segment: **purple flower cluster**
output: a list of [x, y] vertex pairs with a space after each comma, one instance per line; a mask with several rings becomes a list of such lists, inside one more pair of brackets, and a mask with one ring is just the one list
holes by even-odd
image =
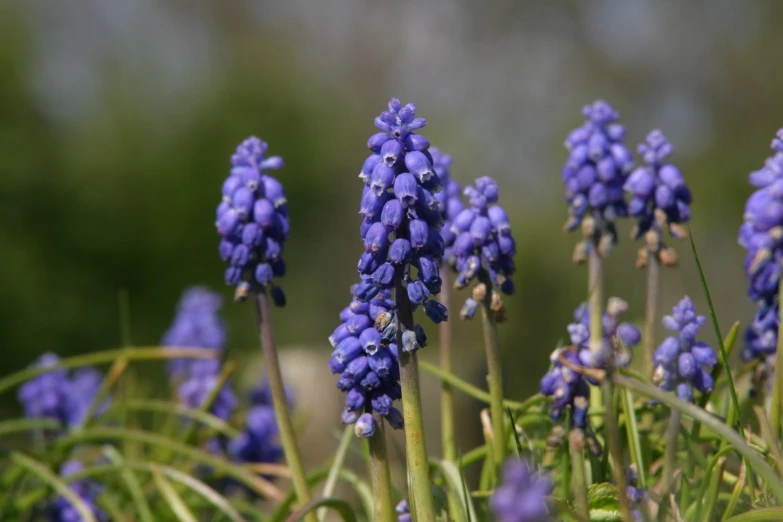
[[[180, 404], [189, 408], [200, 408], [208, 399], [220, 381], [220, 362], [213, 359], [199, 359], [193, 361], [189, 366], [187, 376], [179, 385], [177, 393]], [[224, 420], [228, 419], [237, 407], [236, 397], [229, 384], [225, 383], [216, 393], [209, 411], [214, 415]]]
[[569, 205], [569, 217], [565, 228], [570, 231], [582, 225], [586, 238], [576, 246], [575, 261], [582, 262], [590, 248], [597, 246], [600, 255], [606, 255], [616, 240], [615, 220], [628, 214], [623, 188], [632, 165], [631, 153], [623, 142], [625, 131], [623, 126], [615, 123], [620, 116], [607, 102], [600, 100], [583, 108], [582, 113], [587, 119], [585, 124], [571, 132], [565, 142], [569, 155], [562, 173], [562, 178], [565, 185], [565, 198]]
[[412, 522], [412, 516], [409, 505], [407, 501], [403, 499], [396, 506], [395, 510], [398, 516], [397, 518], [398, 522]]
[[[222, 297], [202, 287], [191, 287], [184, 292], [178, 305], [176, 314], [173, 322], [162, 338], [162, 345], [167, 348], [172, 347], [203, 348], [222, 350], [226, 340], [226, 327], [218, 313], [222, 305]], [[173, 379], [178, 380], [186, 377], [192, 360], [188, 359], [170, 359], [168, 365], [168, 372]]]
[[697, 333], [705, 322], [705, 317], [697, 314], [695, 306], [687, 295], [674, 307], [671, 315], [663, 316], [663, 325], [678, 335], [667, 337], [656, 350], [654, 356], [655, 371], [653, 378], [654, 383], [662, 389], [670, 391], [675, 390], [678, 397], [683, 401], [693, 402], [693, 387], [702, 393], [711, 391], [714, 385], [710, 370], [718, 363], [714, 349], [706, 344], [695, 340]]
[[[92, 513], [97, 520], [102, 522], [109, 519], [104, 512], [96, 506], [96, 500], [102, 490], [99, 484], [89, 480], [84, 479], [71, 482], [69, 485], [70, 489], [89, 507]], [[63, 496], [58, 496], [47, 508], [47, 518], [48, 522], [82, 522], [82, 517], [76, 509], [67, 498]], [[73, 460], [69, 460], [62, 465], [60, 471], [60, 476], [67, 477], [83, 470], [83, 466], [80, 462]]]
[[461, 196], [461, 188], [458, 182], [451, 178], [449, 169], [452, 162], [452, 156], [443, 153], [438, 149], [432, 146], [429, 150], [433, 160], [433, 166], [441, 181], [443, 189], [435, 195], [439, 202], [439, 206], [443, 222], [440, 232], [443, 239], [445, 248], [443, 262], [455, 269], [456, 260], [452, 251], [452, 247], [457, 235], [451, 229], [451, 224], [464, 208]]
[[595, 379], [578, 371], [582, 369], [605, 369], [610, 360], [618, 367], [626, 367], [630, 362], [631, 358], [629, 349], [637, 345], [641, 339], [641, 333], [638, 328], [629, 323], [620, 321], [628, 309], [627, 303], [621, 299], [613, 297], [608, 300], [607, 307], [602, 319], [603, 329], [602, 345], [594, 354], [589, 347], [590, 335], [589, 310], [586, 304], [579, 305], [574, 314], [575, 321], [567, 326], [572, 346], [555, 349], [550, 358], [553, 364], [550, 371], [541, 378], [540, 385], [541, 394], [552, 397], [550, 408], [550, 414], [553, 421], [558, 420], [567, 407], [571, 406], [571, 418], [573, 425], [579, 428], [586, 428], [590, 391], [589, 384], [599, 384]]
[[502, 480], [491, 498], [491, 507], [496, 517], [499, 522], [541, 522], [547, 520], [551, 520], [548, 516], [547, 496], [552, 492], [553, 484], [548, 478], [534, 474], [525, 461], [515, 457], [510, 457], [505, 463]]
[[[495, 204], [498, 199], [498, 185], [491, 177], [481, 177], [476, 180], [475, 185], [466, 187], [464, 193], [469, 201], [469, 207], [461, 211], [451, 223], [451, 230], [456, 236], [452, 249], [456, 260], [455, 266], [459, 274], [454, 284], [455, 288], [464, 288], [477, 278], [480, 285], [474, 292], [474, 297], [467, 298], [460, 314], [462, 318], [472, 318], [477, 308], [478, 302], [484, 298], [493, 285], [509, 296], [514, 292], [514, 285], [510, 276], [515, 272], [513, 257], [516, 252], [516, 245], [512, 235], [508, 217], [503, 208]], [[505, 320], [505, 315], [499, 295], [494, 299], [497, 303], [492, 309], [499, 321]]]
[[[86, 367], [77, 369], [70, 374], [66, 369], [55, 369], [29, 380], [21, 386], [18, 392], [18, 399], [22, 405], [27, 418], [49, 418], [59, 420], [63, 425], [68, 427], [77, 426], [81, 424], [100, 388], [103, 378], [101, 374], [93, 368]], [[40, 357], [34, 366], [45, 368], [51, 368], [57, 365], [60, 360], [58, 356], [52, 353], [46, 353]], [[96, 413], [101, 413], [107, 406], [109, 402], [105, 402], [97, 407]]]
[[258, 291], [271, 286], [271, 294], [276, 306], [285, 306], [285, 295], [280, 287], [272, 285], [273, 278], [283, 276], [287, 268], [282, 257], [283, 247], [289, 236], [289, 224], [285, 193], [280, 182], [264, 171], [279, 169], [284, 165], [280, 156], [264, 157], [269, 145], [255, 137], [250, 137], [240, 144], [231, 159], [232, 169], [222, 188], [223, 199], [217, 209], [216, 227], [221, 239], [219, 250], [221, 259], [229, 265], [225, 273], [225, 282], [230, 285], [237, 285], [236, 299], [242, 300], [252, 291]]
[[[368, 302], [382, 291], [392, 289], [398, 281], [407, 286], [407, 294], [414, 308], [423, 305], [426, 313], [434, 322], [439, 323], [447, 318], [447, 309], [435, 300], [429, 300], [430, 296], [439, 293], [442, 282], [439, 275], [438, 260], [444, 255], [445, 243], [438, 229], [442, 223], [441, 202], [435, 195], [442, 189], [441, 178], [434, 168], [428, 140], [414, 131], [426, 126], [424, 118], [416, 118], [414, 104], [403, 105], [394, 97], [388, 104], [388, 109], [375, 119], [375, 126], [382, 131], [368, 138], [368, 147], [371, 151], [360, 172], [364, 187], [359, 213], [364, 217], [360, 230], [365, 250], [358, 263], [358, 271], [363, 281], [355, 287], [354, 296], [362, 302]], [[414, 281], [411, 266], [416, 268], [418, 277]]]
[[662, 230], [668, 229], [673, 238], [682, 239], [686, 237], [686, 230], [680, 225], [689, 221], [692, 196], [679, 169], [667, 160], [673, 149], [670, 143], [660, 130], [654, 130], [647, 137], [646, 142], [639, 145], [638, 151], [647, 165], [635, 168], [627, 180], [623, 189], [632, 196], [628, 206], [629, 214], [639, 219], [632, 233], [634, 239], [644, 238], [646, 245], [640, 249], [637, 258], [637, 267], [642, 268], [647, 264], [650, 255], [655, 256], [663, 265], [673, 266], [677, 264], [677, 256], [673, 249], [665, 245], [662, 240]]
[[[329, 364], [332, 373], [341, 375], [336, 386], [346, 394], [342, 419], [345, 424], [356, 424], [357, 436], [370, 437], [375, 431], [375, 424], [371, 411], [376, 411], [388, 420], [393, 427], [402, 428], [402, 414], [393, 406], [393, 402], [401, 397], [398, 351], [396, 340], [397, 329], [392, 312], [394, 305], [390, 298], [390, 290], [382, 290], [368, 301], [361, 301], [355, 298], [340, 314], [341, 323], [328, 339], [334, 349]], [[409, 350], [415, 350], [426, 342], [422, 328], [417, 326], [414, 332], [404, 332], [402, 337]]]
[[633, 518], [633, 522], [644, 522], [644, 518], [638, 507], [644, 500], [648, 496], [644, 490], [638, 488], [638, 472], [634, 464], [625, 469], [626, 489], [626, 495], [632, 508], [633, 508], [631, 514]]
[[770, 145], [775, 153], [766, 160], [762, 168], [749, 174], [750, 183], [758, 189], [749, 197], [745, 207], [744, 221], [739, 231], [739, 244], [747, 250], [745, 265], [745, 273], [749, 283], [749, 297], [760, 304], [757, 313], [745, 335], [746, 345], [742, 353], [744, 359], [760, 358], [764, 360], [776, 353], [777, 341], [777, 329], [780, 303], [778, 297], [781, 273], [783, 266], [783, 129], [780, 129]]
[[260, 387], [252, 392], [250, 396], [252, 405], [246, 414], [245, 426], [240, 436], [230, 441], [228, 447], [228, 452], [232, 459], [239, 462], [254, 463], [272, 463], [277, 461], [281, 458], [283, 453], [278, 438], [278, 428], [268, 387]]

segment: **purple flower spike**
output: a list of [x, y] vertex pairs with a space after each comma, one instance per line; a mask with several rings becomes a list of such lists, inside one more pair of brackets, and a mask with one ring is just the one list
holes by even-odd
[[638, 146], [638, 151], [646, 164], [635, 169], [622, 187], [631, 197], [628, 210], [630, 215], [639, 218], [631, 234], [634, 239], [645, 238], [645, 244], [639, 251], [636, 264], [638, 268], [644, 268], [651, 256], [666, 265], [673, 266], [677, 264], [677, 257], [674, 251], [663, 243], [662, 230], [668, 229], [671, 236], [677, 239], [683, 239], [686, 233], [682, 225], [690, 220], [691, 193], [677, 167], [668, 162], [668, 157], [674, 149], [660, 130], [654, 130], [647, 137], [646, 141]]
[[[600, 255], [607, 255], [611, 246], [617, 239], [615, 224], [616, 218], [629, 215], [622, 188], [632, 167], [631, 154], [623, 142], [624, 130], [616, 121], [620, 116], [607, 102], [600, 100], [583, 108], [582, 113], [588, 119], [582, 126], [571, 132], [566, 140], [565, 145], [569, 152], [562, 174], [565, 190], [565, 198], [569, 206], [569, 217], [565, 228], [570, 231], [582, 225], [588, 248], [598, 248]], [[575, 262], [582, 262], [584, 256], [575, 256]], [[634, 185], [644, 185], [644, 180], [637, 180]]]
[[[225, 274], [225, 283], [237, 286], [236, 299], [243, 301], [249, 291], [259, 291], [271, 285], [272, 281], [269, 271], [260, 265], [270, 265], [278, 268], [271, 273], [271, 277], [280, 277], [284, 272], [281, 258], [283, 247], [289, 236], [287, 202], [282, 184], [265, 171], [282, 168], [283, 162], [280, 157], [264, 157], [269, 145], [252, 136], [239, 145], [231, 159], [232, 169], [222, 188], [223, 197], [217, 211], [217, 231], [221, 238], [219, 249], [221, 259], [229, 265]], [[372, 206], [378, 202], [368, 197], [366, 212], [380, 211]], [[279, 291], [273, 301], [280, 307], [284, 302]]]
[[[97, 499], [103, 489], [99, 483], [86, 479], [69, 482], [68, 486], [74, 494], [80, 498], [99, 522], [109, 521], [107, 514], [97, 506]], [[66, 497], [59, 496], [47, 506], [47, 520], [51, 522], [77, 522], [82, 520], [81, 515]], [[60, 476], [65, 477], [82, 471], [84, 468], [80, 461], [70, 460], [63, 463], [60, 469]]]
[[660, 388], [670, 391], [675, 391], [680, 399], [693, 402], [693, 387], [702, 392], [711, 391], [713, 383], [709, 373], [718, 361], [714, 350], [705, 343], [695, 341], [695, 336], [705, 321], [704, 316], [698, 315], [692, 301], [686, 296], [678, 304], [673, 307], [672, 314], [663, 318], [663, 325], [677, 335], [665, 338], [654, 354], [655, 371], [653, 380]]
[[620, 298], [612, 297], [607, 302], [606, 311], [602, 317], [603, 335], [600, 349], [595, 353], [591, 352], [589, 347], [590, 331], [589, 310], [586, 304], [579, 305], [574, 314], [575, 322], [568, 325], [567, 330], [570, 337], [571, 346], [567, 348], [558, 348], [551, 354], [552, 366], [549, 372], [543, 376], [540, 382], [541, 393], [552, 398], [550, 405], [550, 415], [553, 421], [560, 419], [564, 410], [569, 407], [572, 413], [571, 418], [573, 425], [578, 428], [586, 428], [589, 401], [590, 385], [598, 385], [597, 381], [574, 370], [562, 362], [563, 357], [574, 366], [596, 369], [606, 369], [611, 361], [614, 366], [622, 368], [630, 364], [631, 358], [630, 350], [641, 341], [641, 335], [637, 327], [621, 320], [629, 308], [627, 303]]
[[549, 513], [547, 499], [553, 488], [552, 482], [547, 478], [533, 473], [526, 461], [511, 456], [505, 464], [501, 483], [496, 489], [491, 499], [491, 506], [498, 522], [540, 522], [547, 519]]

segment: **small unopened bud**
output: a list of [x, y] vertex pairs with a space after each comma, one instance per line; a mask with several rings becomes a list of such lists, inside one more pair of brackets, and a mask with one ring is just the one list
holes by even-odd
[[583, 429], [575, 428], [570, 431], [568, 435], [569, 445], [570, 450], [578, 453], [584, 450], [585, 435]]
[[478, 307], [478, 302], [471, 298], [467, 298], [464, 303], [461, 309], [459, 314], [461, 319], [466, 320], [472, 319], [475, 315]]
[[376, 317], [375, 322], [375, 329], [380, 332], [383, 332], [386, 328], [392, 321], [394, 318], [394, 314], [390, 312], [382, 312]]
[[583, 219], [581, 226], [583, 235], [586, 239], [592, 238], [595, 233], [595, 219], [591, 216], [588, 216]]
[[645, 245], [649, 252], [654, 253], [658, 251], [661, 246], [660, 235], [658, 231], [651, 229], [646, 232], [644, 236]]
[[552, 428], [549, 434], [546, 439], [546, 444], [547, 448], [551, 450], [555, 450], [559, 448], [562, 444], [565, 438], [566, 433], [564, 428], [561, 425], [557, 424], [552, 427]]
[[637, 255], [635, 265], [637, 269], [642, 269], [646, 267], [648, 263], [648, 258], [649, 254], [646, 248], [642, 247], [637, 251]]
[[665, 266], [676, 267], [679, 260], [678, 255], [674, 249], [670, 247], [665, 247], [658, 252], [658, 257], [661, 263]]
[[578, 242], [575, 246], [572, 258], [573, 264], [582, 264], [586, 262], [588, 258], [589, 252], [589, 246], [588, 242], [583, 240], [583, 241]]
[[[682, 240], [688, 237], [688, 233], [686, 228], [680, 224], [673, 223], [669, 225], [669, 232], [673, 238]], [[775, 227], [780, 229], [781, 233], [783, 233], [783, 227]]]
[[501, 323], [505, 323], [508, 319], [508, 317], [506, 311], [504, 307], [501, 308], [501, 309], [495, 312], [494, 313], [495, 322], [500, 324]]
[[608, 299], [606, 311], [609, 316], [614, 317], [618, 317], [624, 315], [628, 310], [629, 306], [627, 302], [621, 298], [613, 296]]
[[375, 421], [371, 413], [365, 413], [360, 416], [356, 422], [354, 427], [355, 431], [355, 435], [360, 438], [367, 438], [373, 436], [375, 433]]
[[238, 284], [235, 290], [234, 299], [235, 302], [244, 302], [249, 295], [250, 291], [250, 286], [247, 282], [243, 281]]
[[484, 300], [486, 296], [487, 288], [484, 283], [479, 283], [474, 286], [472, 293], [472, 297], [475, 301], [480, 302]]
[[659, 229], [664, 230], [667, 226], [667, 221], [668, 219], [665, 211], [660, 208], [656, 208], [654, 212], [654, 218], [657, 225]]
[[585, 435], [585, 441], [590, 451], [594, 457], [599, 458], [603, 455], [603, 449], [601, 444], [592, 432]]
[[599, 242], [598, 248], [598, 252], [601, 257], [606, 257], [610, 254], [614, 244], [615, 240], [614, 235], [610, 234], [603, 234]]
[[500, 312], [503, 308], [503, 303], [502, 298], [498, 292], [492, 291], [490, 306], [490, 309], [495, 312]]

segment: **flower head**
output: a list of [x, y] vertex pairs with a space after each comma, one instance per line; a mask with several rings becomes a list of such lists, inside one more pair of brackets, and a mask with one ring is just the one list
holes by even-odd
[[456, 260], [453, 255], [452, 248], [456, 235], [451, 228], [452, 223], [459, 213], [465, 208], [461, 198], [461, 188], [458, 182], [451, 178], [449, 169], [452, 163], [452, 157], [432, 146], [429, 150], [433, 160], [433, 166], [441, 181], [444, 189], [434, 195], [439, 203], [439, 207], [443, 221], [440, 232], [444, 242], [445, 251], [443, 259], [446, 264], [453, 267]]
[[690, 298], [686, 296], [674, 307], [671, 315], [664, 316], [663, 321], [664, 326], [678, 335], [665, 338], [654, 354], [655, 373], [652, 380], [662, 389], [676, 392], [678, 397], [684, 401], [693, 402], [693, 387], [703, 393], [711, 391], [714, 385], [711, 373], [712, 368], [717, 364], [717, 357], [714, 350], [705, 343], [696, 341], [696, 335], [705, 322], [705, 317], [698, 315]]
[[631, 153], [623, 142], [625, 131], [622, 125], [615, 123], [620, 116], [607, 102], [600, 100], [583, 108], [583, 114], [587, 119], [586, 123], [570, 133], [565, 143], [569, 155], [562, 173], [562, 178], [565, 185], [565, 198], [569, 205], [569, 217], [565, 228], [570, 231], [582, 225], [585, 240], [577, 245], [574, 257], [575, 262], [583, 262], [586, 258], [586, 250], [597, 247], [600, 255], [606, 255], [616, 241], [615, 219], [628, 214], [623, 192], [623, 186], [632, 167]]
[[[108, 519], [105, 513], [97, 507], [96, 500], [102, 490], [100, 485], [92, 481], [85, 479], [74, 481], [69, 483], [69, 488], [86, 504], [96, 519], [102, 522]], [[58, 496], [47, 508], [47, 520], [50, 522], [79, 522], [83, 519], [80, 514], [67, 498], [63, 496]], [[60, 475], [64, 477], [77, 473], [83, 470], [83, 466], [80, 462], [73, 460], [69, 460], [62, 464], [60, 471]]]
[[[334, 349], [329, 365], [333, 373], [341, 375], [336, 386], [346, 394], [342, 419], [345, 424], [361, 423], [357, 426], [357, 434], [361, 436], [371, 436], [375, 428], [370, 412], [375, 411], [390, 422], [395, 429], [402, 427], [402, 415], [393, 405], [394, 401], [401, 398], [398, 352], [396, 341], [397, 328], [393, 316], [394, 305], [387, 290], [380, 290], [376, 296], [364, 302], [355, 298], [340, 314], [341, 323], [328, 339]], [[413, 340], [403, 335], [404, 340], [414, 343], [418, 342], [414, 331]]]
[[571, 342], [571, 346], [555, 349], [550, 358], [553, 364], [551, 370], [543, 376], [540, 382], [540, 390], [543, 395], [552, 397], [550, 412], [553, 421], [558, 420], [567, 407], [571, 407], [571, 417], [573, 425], [579, 428], [586, 428], [591, 384], [599, 384], [596, 380], [582, 370], [606, 369], [609, 363], [620, 368], [627, 366], [631, 359], [630, 350], [641, 341], [641, 333], [638, 328], [629, 323], [620, 320], [628, 309], [627, 303], [620, 298], [610, 297], [602, 319], [603, 333], [601, 346], [594, 352], [589, 349], [590, 332], [589, 309], [586, 304], [579, 305], [574, 314], [575, 321], [567, 326]]
[[230, 441], [228, 445], [228, 453], [235, 461], [249, 463], [272, 463], [278, 461], [282, 455], [282, 450], [278, 438], [279, 433], [274, 411], [270, 405], [256, 404], [247, 411], [244, 428], [238, 437]]
[[491, 498], [491, 506], [499, 522], [540, 522], [548, 519], [547, 497], [552, 492], [553, 484], [548, 478], [534, 474], [526, 462], [512, 456], [505, 463], [502, 480]]
[[221, 257], [228, 265], [225, 274], [226, 284], [236, 285], [236, 300], [243, 300], [250, 291], [257, 291], [270, 287], [275, 304], [282, 306], [285, 300], [282, 290], [272, 284], [273, 278], [285, 275], [286, 266], [282, 257], [283, 247], [289, 236], [289, 228], [287, 202], [283, 188], [279, 181], [266, 172], [283, 167], [283, 160], [279, 156], [265, 157], [268, 145], [256, 137], [250, 137], [240, 144], [231, 159], [232, 169], [222, 188], [222, 201], [217, 208], [216, 228], [221, 238], [219, 252]]
[[[442, 202], [436, 195], [442, 188], [442, 179], [434, 166], [427, 139], [414, 132], [426, 125], [426, 120], [415, 117], [416, 107], [412, 103], [404, 106], [395, 97], [388, 103], [388, 109], [375, 119], [375, 126], [381, 131], [370, 137], [367, 144], [372, 153], [365, 161], [358, 177], [365, 183], [359, 212], [365, 217], [360, 229], [365, 251], [360, 258], [357, 268], [363, 282], [355, 288], [354, 298], [366, 303], [380, 292], [394, 287], [396, 281], [403, 282], [414, 308], [426, 304], [430, 297], [440, 292], [441, 282], [436, 263], [444, 254], [445, 242], [439, 231], [443, 219]], [[431, 314], [442, 309], [425, 305], [425, 311], [432, 320], [442, 320], [443, 313]], [[443, 172], [448, 160], [440, 155], [440, 168]], [[414, 278], [413, 267], [418, 274]]]
[[[18, 398], [23, 407], [25, 416], [29, 418], [48, 418], [58, 420], [65, 426], [71, 427], [81, 424], [99, 390], [103, 378], [98, 371], [90, 367], [82, 367], [70, 373], [64, 369], [54, 369], [27, 381], [19, 389]], [[51, 368], [57, 365], [61, 359], [53, 353], [44, 353], [33, 366]], [[95, 413], [100, 414], [108, 405], [108, 399], [96, 409]]]
[[[479, 282], [465, 306], [471, 307], [470, 301], [481, 301], [488, 297], [493, 304], [491, 308], [499, 321], [505, 320], [505, 311], [500, 296], [493, 288], [510, 295], [514, 292], [514, 286], [511, 276], [515, 271], [513, 257], [516, 252], [516, 245], [512, 235], [508, 217], [503, 208], [496, 204], [498, 199], [498, 185], [491, 177], [481, 177], [476, 180], [475, 185], [466, 187], [464, 191], [470, 206], [456, 215], [451, 224], [451, 231], [456, 235], [452, 249], [455, 259], [455, 267], [459, 274], [454, 284], [455, 288], [464, 288], [477, 278]], [[472, 313], [460, 314], [465, 318], [471, 318]]]
[[[191, 287], [184, 292], [178, 305], [176, 314], [173, 322], [162, 338], [162, 346], [169, 347], [205, 348], [217, 350], [222, 350], [226, 340], [226, 327], [218, 313], [222, 305], [222, 297], [202, 287]], [[168, 370], [171, 377], [179, 380], [185, 376], [192, 361], [188, 359], [170, 359], [168, 363]]]
[[412, 516], [410, 512], [410, 508], [407, 500], [404, 499], [399, 502], [395, 508], [395, 510], [398, 516], [397, 518], [398, 522], [412, 522]]
[[647, 137], [646, 142], [639, 145], [638, 151], [647, 165], [638, 167], [631, 173], [624, 185], [624, 190], [632, 196], [628, 206], [629, 214], [639, 219], [632, 233], [634, 239], [644, 238], [646, 244], [639, 251], [637, 258], [637, 267], [642, 268], [647, 264], [649, 256], [654, 256], [663, 264], [673, 266], [677, 264], [677, 256], [673, 249], [663, 244], [662, 231], [667, 228], [673, 237], [680, 239], [686, 237], [686, 231], [681, 225], [689, 221], [692, 196], [680, 171], [667, 160], [672, 151], [672, 146], [660, 130], [654, 130]]
[[189, 364], [187, 376], [178, 387], [177, 393], [180, 404], [189, 408], [201, 408], [214, 392], [215, 394], [209, 412], [225, 421], [230, 417], [237, 405], [237, 401], [233, 391], [228, 383], [224, 383], [217, 392], [213, 391], [221, 382], [219, 361], [212, 359], [198, 359]]

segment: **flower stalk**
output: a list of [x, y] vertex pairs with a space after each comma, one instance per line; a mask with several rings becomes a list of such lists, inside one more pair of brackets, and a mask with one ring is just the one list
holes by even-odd
[[[420, 522], [435, 522], [434, 500], [431, 489], [428, 455], [425, 441], [417, 356], [415, 351], [407, 352], [401, 349], [399, 353], [400, 379], [402, 394], [403, 412], [411, 503], [415, 508], [416, 520]], [[398, 347], [403, 347], [403, 332], [414, 331], [413, 311], [409, 297], [403, 282], [404, 273], [400, 266], [395, 276], [395, 302], [397, 310], [396, 317], [397, 328], [396, 339]]]
[[[598, 248], [598, 244], [594, 237], [589, 247], [588, 270], [588, 284], [589, 300], [588, 298], [590, 331], [589, 350], [595, 358], [598, 355], [603, 343], [603, 326], [602, 322], [603, 314], [603, 272], [602, 261]], [[594, 408], [600, 408], [602, 404], [601, 392], [601, 388], [595, 388], [590, 397], [590, 405]]]
[[[281, 442], [287, 463], [291, 471], [293, 485], [300, 505], [307, 504], [312, 500], [294, 430], [277, 353], [268, 298], [265, 291], [258, 291], [255, 296], [257, 319], [263, 355], [266, 363], [270, 390]], [[304, 519], [308, 522], [316, 522], [315, 512], [311, 512]]]
[[395, 522], [394, 508], [392, 500], [390, 473], [385, 434], [384, 421], [380, 416], [375, 415], [376, 433], [367, 439], [369, 448], [372, 487], [374, 504], [374, 521], [383, 522]]
[[[493, 457], [496, 471], [499, 473], [506, 456], [505, 415], [503, 404], [503, 390], [501, 365], [496, 316], [491, 308], [492, 292], [488, 290], [485, 294], [482, 304], [482, 323], [487, 364], [487, 380], [490, 397], [490, 406], [493, 435], [492, 441], [493, 445]], [[479, 279], [488, 289], [492, 288], [488, 275], [483, 269], [480, 274]]]
[[654, 370], [654, 353], [656, 348], [655, 339], [660, 274], [660, 266], [656, 256], [649, 256], [647, 267], [647, 287], [644, 332], [645, 375], [652, 377]]
[[577, 513], [587, 519], [589, 511], [587, 492], [587, 483], [584, 459], [584, 450], [585, 440], [584, 431], [578, 428], [570, 430], [568, 437], [571, 466], [572, 490], [576, 507]]

